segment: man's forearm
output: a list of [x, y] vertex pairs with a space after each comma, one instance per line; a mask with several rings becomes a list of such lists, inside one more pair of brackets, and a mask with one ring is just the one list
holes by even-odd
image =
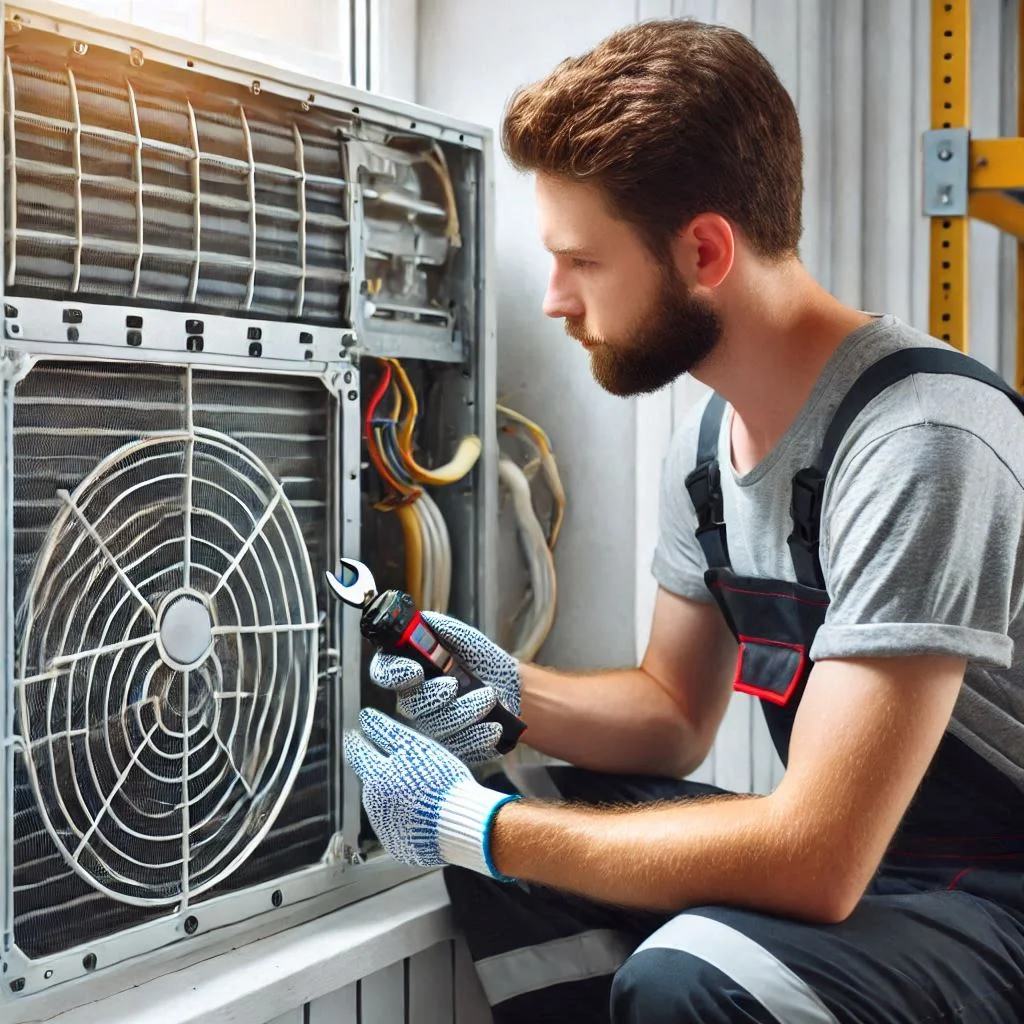
[[702, 905], [733, 905], [822, 923], [843, 918], [849, 898], [821, 843], [769, 797], [743, 797], [700, 799], [620, 811], [573, 807], [525, 800], [506, 805], [497, 813], [491, 837], [491, 852], [500, 873], [617, 905], [670, 912]]
[[522, 665], [520, 671], [522, 683], [522, 716], [529, 726], [524, 739], [533, 749], [581, 767], [610, 772], [649, 773], [681, 777], [698, 767], [705, 751], [677, 705], [656, 681], [641, 669], [614, 670], [588, 675], [565, 674], [533, 665]]

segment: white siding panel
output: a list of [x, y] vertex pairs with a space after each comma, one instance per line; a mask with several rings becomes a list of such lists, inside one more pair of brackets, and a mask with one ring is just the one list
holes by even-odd
[[410, 1024], [451, 1024], [454, 1014], [453, 985], [453, 951], [451, 941], [436, 945], [408, 959], [408, 1004], [406, 1010], [406, 1021]]
[[831, 65], [833, 85], [830, 130], [823, 143], [833, 150], [833, 228], [831, 242], [831, 277], [833, 293], [842, 301], [856, 306], [863, 302], [863, 249], [864, 123], [863, 97], [864, 59], [864, 0], [846, 0], [833, 6], [832, 37], [823, 48], [823, 58]]
[[754, 0], [716, 0], [715, 20], [721, 24], [735, 29], [749, 36], [753, 30], [754, 8]]
[[405, 1020], [405, 962], [397, 962], [372, 974], [359, 982], [359, 992], [360, 1024], [396, 1024]]
[[278, 1016], [269, 1022], [269, 1024], [304, 1024], [304, 1011], [303, 1007], [298, 1007], [288, 1012]]
[[309, 1014], [308, 1024], [358, 1024], [358, 983], [354, 983], [344, 988], [328, 994], [315, 1000], [308, 1004]]

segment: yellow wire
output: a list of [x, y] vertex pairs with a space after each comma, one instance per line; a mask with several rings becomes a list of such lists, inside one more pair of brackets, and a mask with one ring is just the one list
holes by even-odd
[[387, 360], [392, 367], [408, 402], [408, 413], [402, 418], [398, 431], [399, 449], [407, 469], [414, 479], [421, 483], [438, 486], [454, 483], [466, 476], [472, 469], [478, 460], [482, 451], [482, 442], [478, 436], [468, 435], [462, 438], [452, 459], [443, 466], [429, 470], [419, 464], [412, 455], [413, 435], [418, 409], [418, 402], [413, 388], [406, 372], [398, 360]]
[[545, 431], [537, 424], [522, 414], [506, 406], [498, 404], [495, 409], [504, 416], [526, 427], [534, 438], [541, 450], [547, 452], [551, 451], [550, 441]]
[[550, 528], [549, 549], [553, 551], [559, 537], [565, 514], [565, 498], [550, 441], [545, 431], [536, 423], [521, 413], [499, 403], [496, 407], [498, 413], [526, 428], [540, 452], [540, 462], [548, 467], [549, 485], [555, 504], [555, 514]]

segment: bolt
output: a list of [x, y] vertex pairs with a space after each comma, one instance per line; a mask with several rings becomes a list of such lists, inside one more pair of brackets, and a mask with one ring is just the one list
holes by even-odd
[[947, 162], [952, 159], [953, 155], [952, 150], [948, 148], [944, 148], [938, 152], [938, 159], [944, 162]]
[[138, 48], [132, 47], [130, 51], [130, 64], [136, 68], [140, 68], [145, 64], [143, 53]]
[[939, 198], [940, 205], [948, 205], [952, 203], [951, 187], [947, 186], [941, 190]]
[[275, 907], [280, 907], [283, 902], [283, 895], [281, 890], [275, 890], [272, 894], [272, 905]]
[[48, 980], [52, 978], [53, 974], [53, 969], [47, 969], [44, 973], [44, 980]]
[[351, 371], [346, 371], [343, 376], [343, 380], [345, 384], [351, 384], [353, 376]]
[[72, 52], [77, 56], [83, 56], [87, 54], [89, 47], [85, 42], [77, 41], [73, 43]]
[[197, 918], [194, 916], [189, 916], [184, 923], [184, 929], [187, 935], [192, 935], [197, 931], [199, 924]]
[[82, 963], [85, 970], [91, 972], [96, 968], [97, 960], [96, 955], [92, 953], [88, 953], [83, 959]]
[[256, 96], [260, 95], [261, 91], [261, 82], [258, 80], [253, 80], [250, 87], [252, 94]]
[[347, 396], [349, 400], [356, 400], [358, 397], [358, 392], [355, 390], [350, 390]]
[[988, 167], [989, 161], [987, 157], [982, 156], [977, 159], [976, 164], [977, 167], [981, 168]]
[[310, 109], [310, 104], [306, 101], [301, 101], [300, 107], [303, 112], [308, 112]]

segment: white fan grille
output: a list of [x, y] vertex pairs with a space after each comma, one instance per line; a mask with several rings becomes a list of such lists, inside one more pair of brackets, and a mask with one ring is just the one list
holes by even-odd
[[312, 570], [299, 524], [280, 484], [245, 446], [217, 431], [196, 427], [184, 431], [162, 432], [131, 442], [106, 457], [70, 495], [65, 491], [31, 579], [16, 681], [20, 730], [33, 787], [45, 825], [71, 866], [95, 887], [120, 901], [145, 905], [169, 904], [211, 888], [232, 872], [258, 845], [283, 805], [306, 750], [316, 697], [317, 619]]

